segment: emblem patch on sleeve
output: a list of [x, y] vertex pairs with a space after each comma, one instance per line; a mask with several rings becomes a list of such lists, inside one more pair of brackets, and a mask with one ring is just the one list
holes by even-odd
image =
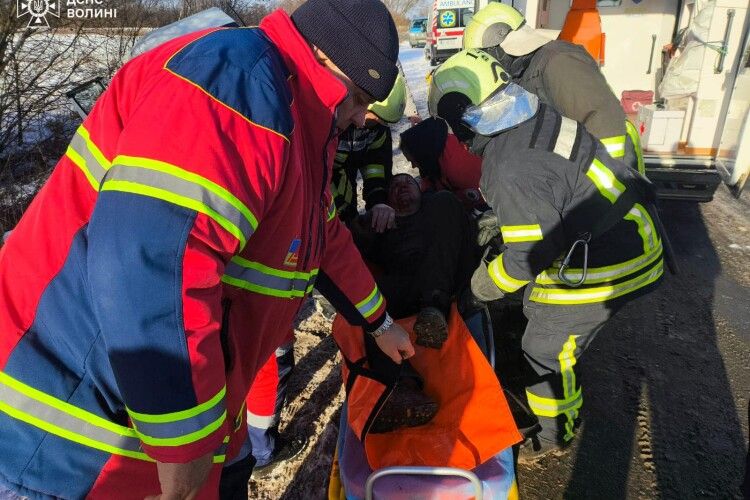
[[284, 261], [284, 266], [296, 267], [298, 261], [299, 255], [299, 251], [301, 244], [301, 239], [294, 239], [291, 243], [288, 252]]

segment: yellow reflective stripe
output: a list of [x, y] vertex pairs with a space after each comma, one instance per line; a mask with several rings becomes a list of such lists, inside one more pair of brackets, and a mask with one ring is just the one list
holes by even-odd
[[314, 281], [319, 271], [317, 268], [307, 272], [283, 270], [270, 267], [263, 264], [235, 256], [225, 268], [225, 274], [221, 277], [222, 282], [256, 293], [281, 298], [300, 298], [311, 291], [314, 285]]
[[219, 417], [204, 428], [179, 437], [163, 438], [158, 438], [145, 435], [139, 432], [139, 436], [143, 443], [153, 446], [179, 446], [193, 443], [210, 435], [222, 426], [226, 419], [227, 412], [225, 410]]
[[538, 223], [533, 225], [500, 226], [501, 231], [504, 243], [526, 242], [533, 241], [539, 241], [543, 239], [542, 229]]
[[76, 131], [66, 151], [66, 155], [80, 169], [94, 189], [98, 191], [101, 182], [107, 170], [111, 167], [111, 163], [106, 158], [90, 138], [89, 133], [82, 124]]
[[628, 120], [626, 120], [626, 134], [631, 140], [637, 160], [637, 168], [639, 172], [643, 175], [645, 175], [645, 162], [644, 162], [642, 149], [640, 141], [640, 136], [634, 124], [633, 124]]
[[570, 335], [568, 339], [564, 344], [562, 349], [558, 357], [561, 369], [561, 374], [563, 378], [563, 386], [564, 396], [566, 400], [573, 396], [575, 393], [575, 383], [576, 381], [573, 367], [576, 363], [575, 352], [577, 335]]
[[626, 216], [624, 218], [636, 223], [638, 228], [638, 232], [642, 239], [644, 252], [649, 252], [659, 244], [661, 243], [657, 235], [653, 221], [645, 207], [640, 204], [636, 203]]
[[165, 414], [145, 414], [136, 412], [126, 407], [128, 413], [140, 439], [147, 444], [155, 446], [176, 446], [193, 443], [209, 435], [221, 426], [226, 419], [226, 411], [224, 403], [224, 397], [227, 391], [225, 387], [209, 400], [193, 408]]
[[136, 437], [136, 433], [133, 429], [116, 424], [104, 418], [49, 395], [10, 376], [3, 372], [0, 372], [0, 383], [5, 385], [28, 397], [68, 414], [72, 415], [93, 425], [97, 426], [126, 437]]
[[169, 191], [128, 181], [108, 180], [101, 189], [101, 191], [117, 191], [143, 195], [158, 199], [203, 213], [213, 219], [226, 230], [240, 241], [242, 248], [246, 245], [247, 239], [240, 229], [230, 221], [207, 205], [187, 197], [175, 194]]
[[385, 142], [387, 135], [388, 134], [384, 131], [375, 141], [372, 142], [368, 148], [368, 150], [378, 149], [378, 148], [382, 147]]
[[580, 289], [550, 288], [544, 288], [534, 287], [530, 295], [530, 300], [541, 303], [554, 304], [583, 304], [607, 301], [633, 292], [654, 282], [663, 274], [663, 261], [659, 260], [658, 264], [646, 273], [624, 282], [614, 285], [599, 287]]
[[71, 146], [67, 146], [66, 155], [82, 172], [94, 190], [98, 191], [100, 186], [99, 182], [96, 180], [86, 166], [85, 161]]
[[105, 170], [109, 168], [112, 164], [104, 155], [95, 143], [91, 140], [89, 131], [82, 125], [80, 125], [77, 131], [84, 139], [87, 145], [90, 152]]
[[519, 280], [509, 275], [504, 268], [503, 260], [503, 254], [501, 254], [488, 265], [488, 274], [496, 285], [502, 290], [510, 293], [514, 292], [529, 283], [529, 281]]
[[621, 135], [619, 136], [615, 136], [599, 139], [605, 146], [607, 150], [611, 157], [616, 158], [620, 158], [624, 157], [625, 153], [626, 135]]
[[[575, 372], [573, 368], [576, 363], [575, 352], [577, 335], [570, 335], [568, 339], [565, 343], [558, 357], [561, 369], [561, 374], [563, 381], [563, 391], [566, 401], [574, 397], [578, 394], [582, 394], [580, 389], [577, 393], [575, 389], [576, 383], [576, 379]], [[568, 441], [574, 437], [574, 424], [578, 414], [578, 410], [582, 404], [582, 395], [580, 398], [580, 404], [571, 408], [567, 408], [564, 413], [566, 416], [564, 427], [566, 431], [563, 437], [563, 441]]]
[[115, 454], [146, 461], [156, 462], [143, 452], [136, 452], [115, 447], [92, 439], [85, 436], [60, 427], [52, 423], [47, 422], [27, 413], [12, 407], [0, 401], [0, 411], [1, 411], [16, 419], [41, 429], [49, 433], [85, 446], [103, 451], [108, 453]]
[[158, 171], [163, 172], [181, 179], [200, 185], [208, 191], [218, 196], [231, 205], [246, 218], [253, 230], [257, 229], [258, 221], [252, 212], [235, 196], [225, 188], [206, 178], [194, 173], [168, 163], [152, 159], [120, 155], [114, 159], [112, 163], [122, 163], [126, 165], [133, 165]]
[[625, 192], [626, 188], [614, 175], [606, 166], [597, 159], [594, 159], [587, 172], [586, 175], [595, 185], [603, 196], [613, 203]]
[[364, 179], [377, 178], [385, 178], [385, 169], [384, 165], [380, 164], [369, 164], [365, 166]]
[[126, 407], [127, 412], [131, 418], [134, 418], [140, 421], [152, 423], [166, 423], [184, 419], [196, 416], [213, 407], [224, 398], [227, 389], [225, 385], [218, 393], [209, 400], [192, 408], [175, 412], [160, 414], [148, 414], [136, 412]]
[[[173, 194], [161, 199], [182, 205], [210, 216], [241, 241], [243, 247], [249, 236], [257, 229], [258, 221], [252, 212], [236, 197], [225, 188], [204, 177], [171, 164], [153, 159], [119, 155], [113, 161], [111, 180], [106, 181], [102, 190], [120, 190], [106, 187], [111, 181], [128, 182], [131, 186], [121, 184], [117, 186], [134, 193], [137, 185]], [[186, 186], [193, 186], [200, 190], [201, 196], [197, 198], [177, 189], [178, 181], [173, 181], [175, 189], [171, 190], [168, 184], [170, 178], [182, 181], [180, 189], [185, 189]], [[158, 191], [139, 190], [138, 194], [155, 195]], [[113, 174], [115, 165], [118, 169], [118, 175]], [[189, 206], [185, 204], [190, 199]], [[243, 232], [242, 226], [247, 227]], [[236, 220], [229, 219], [236, 216]], [[148, 171], [154, 172], [148, 175]], [[118, 180], [118, 176], [124, 177]]]
[[383, 297], [376, 285], [372, 292], [362, 301], [355, 306], [362, 316], [366, 319], [370, 317], [379, 309], [383, 302]]
[[335, 218], [336, 214], [336, 209], [335, 204], [336, 203], [332, 202], [329, 206], [327, 217], [327, 222], [329, 222]]
[[568, 411], [577, 411], [582, 405], [583, 400], [581, 388], [571, 397], [563, 400], [558, 400], [551, 398], [542, 397], [534, 394], [527, 389], [526, 393], [530, 408], [535, 415], [545, 417], [554, 418]]
[[[625, 277], [643, 269], [651, 264], [662, 255], [662, 247], [660, 241], [655, 248], [651, 249], [647, 253], [622, 263], [609, 266], [588, 269], [584, 285], [603, 283], [611, 282]], [[538, 275], [535, 279], [536, 284], [543, 285], [566, 284], [558, 278], [559, 266], [547, 269]], [[582, 276], [583, 270], [579, 268], [566, 269], [565, 276], [572, 281], [579, 281]]]
[[[0, 410], [12, 417], [50, 433], [80, 444], [107, 452], [139, 459], [153, 461], [140, 451], [140, 442], [134, 429], [122, 426], [38, 390], [0, 371]], [[128, 445], [130, 449], [123, 447]]]
[[231, 260], [241, 266], [250, 269], [254, 269], [269, 275], [290, 279], [310, 279], [318, 274], [318, 269], [314, 269], [308, 272], [300, 271], [293, 271], [274, 268], [263, 264], [259, 262], [251, 261], [235, 255]]

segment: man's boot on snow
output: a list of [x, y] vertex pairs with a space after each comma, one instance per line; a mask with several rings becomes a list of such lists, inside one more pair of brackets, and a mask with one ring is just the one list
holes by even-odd
[[416, 343], [421, 346], [431, 348], [440, 349], [448, 337], [448, 328], [445, 316], [437, 307], [424, 307], [418, 314], [413, 329], [416, 336]]
[[405, 427], [414, 427], [427, 424], [433, 419], [438, 410], [438, 403], [431, 398], [418, 388], [418, 383], [412, 378], [403, 378], [397, 383], [392, 393], [383, 406], [373, 422], [369, 432], [375, 434], [390, 432]]

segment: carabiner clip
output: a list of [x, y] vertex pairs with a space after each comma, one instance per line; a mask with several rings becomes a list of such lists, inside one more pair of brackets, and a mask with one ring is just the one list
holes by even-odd
[[[558, 271], [558, 278], [566, 285], [576, 288], [583, 284], [587, 276], [588, 254], [588, 244], [592, 235], [587, 233], [574, 242], [562, 263]], [[570, 261], [575, 250], [580, 243], [584, 246], [584, 257], [582, 271], [582, 275], [579, 281], [575, 282], [568, 279], [565, 275], [565, 271], [569, 267]]]

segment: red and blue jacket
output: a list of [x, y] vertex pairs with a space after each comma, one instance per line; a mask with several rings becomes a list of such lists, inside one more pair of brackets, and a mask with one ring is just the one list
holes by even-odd
[[383, 321], [386, 304], [341, 222], [336, 217], [329, 186], [335, 148], [335, 108], [346, 96], [346, 87], [315, 60], [310, 47], [280, 10], [252, 29], [213, 29], [177, 38], [130, 61], [118, 72], [72, 140], [67, 151], [1, 251], [0, 255], [0, 485], [33, 498], [135, 498], [160, 492], [154, 461], [185, 462], [213, 452], [215, 465], [203, 495], [215, 496], [221, 465], [236, 456], [246, 436], [243, 400], [257, 371], [283, 341], [304, 298], [316, 286], [350, 322], [374, 329]]

